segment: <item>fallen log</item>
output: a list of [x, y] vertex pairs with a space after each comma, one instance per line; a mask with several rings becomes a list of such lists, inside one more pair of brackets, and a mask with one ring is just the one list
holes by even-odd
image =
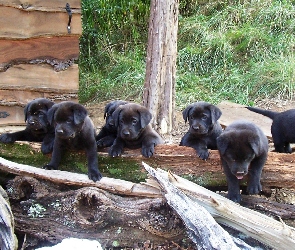
[[[270, 217], [252, 210], [245, 208], [225, 198], [198, 185], [178, 176], [159, 169], [158, 174], [167, 178], [169, 178], [170, 182], [187, 194], [187, 196], [204, 208], [220, 223], [236, 229], [246, 234], [275, 249], [292, 249], [295, 245], [295, 228], [287, 226], [282, 220], [278, 221], [271, 218]], [[150, 168], [144, 162], [145, 168]]]
[[0, 185], [0, 238], [0, 249], [5, 250], [16, 250], [17, 248], [17, 239], [14, 233], [14, 217], [11, 210], [10, 205], [8, 201], [8, 197], [6, 193]]
[[206, 209], [190, 199], [182, 192], [172, 184], [169, 180], [168, 175], [160, 171], [157, 171], [146, 164], [144, 162], [143, 164], [148, 173], [156, 179], [161, 187], [164, 191], [167, 202], [178, 214], [182, 219], [185, 224], [188, 231], [190, 237], [197, 247], [197, 249], [251, 249], [253, 248], [240, 240], [236, 239], [232, 237], [217, 223]]
[[[151, 182], [136, 184], [134, 190], [134, 183], [127, 182], [105, 177], [99, 183], [95, 183], [87, 179], [87, 175], [71, 173], [64, 171], [49, 171], [11, 162], [0, 158], [0, 168], [10, 171], [19, 175], [25, 175], [30, 177], [16, 177], [12, 184], [8, 186], [9, 196], [12, 201], [12, 207], [16, 220], [16, 228], [18, 232], [23, 234], [27, 233], [31, 237], [51, 244], [55, 244], [61, 241], [64, 237], [71, 236], [88, 237], [97, 239], [101, 238], [105, 245], [110, 247], [113, 242], [118, 243], [120, 247], [130, 246], [132, 240], [139, 244], [143, 244], [142, 239], [149, 239], [156, 244], [185, 237], [183, 224], [179, 225], [179, 219], [177, 216], [168, 220], [165, 216], [172, 213], [165, 206], [159, 187], [155, 182]], [[118, 215], [115, 220], [105, 217], [105, 213], [101, 214], [99, 211], [106, 208], [110, 212], [111, 216]], [[143, 209], [136, 218], [146, 218], [143, 220], [137, 220], [132, 217], [140, 207]], [[148, 238], [142, 237], [146, 233], [140, 234], [136, 230], [147, 231], [151, 234]], [[69, 191], [68, 185], [79, 186], [84, 188]], [[111, 202], [107, 199], [101, 198], [100, 192], [104, 193], [103, 198], [108, 194], [113, 197]], [[100, 234], [96, 233], [106, 231], [114, 234], [115, 236]], [[126, 237], [130, 233], [137, 236], [127, 241]], [[105, 224], [109, 220], [114, 227], [107, 228]], [[127, 234], [121, 234], [119, 238], [116, 230], [123, 231]], [[133, 201], [138, 201], [146, 206], [139, 205]], [[99, 190], [96, 185], [108, 191]], [[51, 186], [60, 188], [54, 191]], [[176, 227], [174, 230], [170, 230], [172, 225]], [[118, 193], [124, 195], [123, 197], [114, 194]], [[124, 223], [119, 219], [124, 217]], [[33, 176], [44, 181], [36, 180]], [[125, 232], [126, 223], [129, 224]], [[191, 181], [188, 186], [194, 185]], [[135, 210], [128, 210], [129, 207]], [[73, 210], [78, 212], [73, 214]], [[119, 206], [116, 202], [123, 205]], [[125, 183], [128, 188], [124, 187]]]
[[63, 185], [55, 185], [49, 181], [39, 180], [32, 177], [16, 176], [7, 186], [9, 196], [13, 213], [15, 218], [15, 230], [19, 237], [23, 235], [27, 235], [26, 240], [23, 244], [24, 248], [35, 249], [39, 247], [54, 245], [66, 238], [74, 237], [74, 238], [98, 240], [104, 249], [156, 249], [162, 245], [168, 246], [170, 249], [174, 246], [178, 246], [191, 249], [194, 245], [187, 236], [182, 222], [176, 213], [170, 208], [162, 197], [154, 198], [145, 197], [123, 196], [115, 195], [96, 187], [82, 187], [78, 189], [71, 189]]

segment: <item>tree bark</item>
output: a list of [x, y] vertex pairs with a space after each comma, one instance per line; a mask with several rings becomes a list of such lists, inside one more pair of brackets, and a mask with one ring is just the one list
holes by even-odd
[[[104, 249], [116, 247], [120, 248], [147, 249], [155, 248], [163, 244], [171, 246], [175, 244], [185, 248], [194, 246], [187, 237], [185, 228], [177, 214], [173, 212], [162, 197], [156, 198], [121, 196], [116, 195], [95, 187], [85, 187], [75, 190], [61, 184], [57, 185], [47, 181], [40, 181], [31, 177], [18, 176], [8, 184], [9, 195], [13, 212], [15, 216], [15, 230], [18, 235], [27, 235], [26, 243], [24, 241], [24, 248], [29, 247], [34, 249], [38, 247], [60, 243], [64, 238], [71, 237], [91, 239], [98, 240]], [[186, 243], [182, 240], [185, 239]]]
[[146, 67], [146, 72], [143, 97], [143, 105], [149, 109], [154, 116], [152, 123], [153, 126], [159, 133], [164, 134], [171, 132], [173, 128], [174, 117], [175, 99], [176, 64], [177, 48], [178, 15], [178, 10], [179, 0], [152, 0], [151, 2], [149, 28]]

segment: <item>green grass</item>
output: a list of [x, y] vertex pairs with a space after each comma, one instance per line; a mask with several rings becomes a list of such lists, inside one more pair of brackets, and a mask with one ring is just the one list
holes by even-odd
[[[181, 2], [179, 21], [177, 71], [176, 86], [176, 104], [178, 108], [182, 108], [194, 101], [203, 100], [216, 104], [224, 100], [228, 100], [242, 104], [252, 104], [257, 100], [265, 98], [288, 99], [294, 98], [295, 80], [294, 64], [295, 24], [295, 1], [203, 1], [199, 4], [193, 5], [189, 0]], [[79, 97], [81, 102], [93, 101], [98, 102], [117, 98], [121, 99], [141, 101], [145, 74], [145, 63], [149, 9], [148, 1], [137, 0], [128, 4], [124, 1], [114, 0], [96, 1], [82, 1], [83, 17], [83, 34], [81, 38], [80, 73], [80, 88]], [[135, 8], [136, 4], [140, 3], [141, 9]], [[108, 26], [101, 26], [106, 21]]]

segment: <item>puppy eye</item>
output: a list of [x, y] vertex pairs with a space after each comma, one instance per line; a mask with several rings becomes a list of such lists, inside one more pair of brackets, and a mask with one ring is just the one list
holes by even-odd
[[201, 119], [204, 120], [205, 120], [209, 117], [208, 116], [204, 114]]
[[71, 119], [67, 119], [66, 122], [67, 123], [69, 124], [73, 122], [72, 121]]
[[136, 125], [137, 124], [137, 120], [133, 119], [132, 122], [133, 125]]

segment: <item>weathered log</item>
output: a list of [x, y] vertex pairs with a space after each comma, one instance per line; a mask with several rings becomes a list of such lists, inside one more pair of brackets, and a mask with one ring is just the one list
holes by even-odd
[[[159, 145], [155, 148], [155, 152], [154, 156], [148, 159], [144, 159], [139, 150], [125, 150], [123, 157], [131, 158], [139, 162], [143, 160], [152, 166], [161, 166], [162, 169], [168, 169], [172, 172], [178, 175], [189, 177], [202, 186], [209, 187], [227, 187], [226, 180], [222, 168], [219, 154], [217, 150], [211, 150], [210, 153], [209, 159], [206, 161], [200, 159], [193, 148], [175, 145]], [[263, 169], [261, 181], [263, 187], [263, 191], [270, 194], [272, 188], [280, 188], [295, 189], [295, 153], [287, 154], [273, 152], [269, 152], [267, 161]], [[241, 183], [245, 186], [245, 182]]]
[[17, 249], [17, 239], [14, 233], [14, 217], [11, 210], [10, 205], [8, 201], [8, 197], [6, 193], [0, 185], [0, 238], [0, 249], [3, 250], [12, 250]]
[[89, 179], [87, 175], [73, 173], [65, 171], [53, 170], [48, 170], [37, 168], [30, 166], [22, 164], [15, 163], [4, 159], [0, 157], [0, 169], [4, 171], [12, 173], [17, 175], [21, 175], [33, 177], [41, 179], [52, 182], [58, 184], [63, 184], [75, 186], [97, 187], [113, 193], [127, 195], [135, 196], [154, 197], [161, 197], [159, 189], [147, 185], [134, 183], [127, 181], [105, 177], [104, 177], [98, 182], [94, 182]]
[[[18, 232], [24, 233], [28, 231], [31, 235], [50, 243], [57, 243], [64, 237], [74, 232], [74, 236], [79, 234], [79, 237], [87, 237], [83, 230], [81, 232], [80, 227], [85, 227], [80, 225], [79, 229], [71, 229], [62, 228], [61, 230], [68, 230], [68, 234], [61, 234], [60, 230], [51, 228], [40, 229], [40, 224], [44, 227], [43, 211], [42, 207], [47, 207], [57, 201], [63, 200], [65, 195], [67, 197], [71, 196], [75, 197], [74, 193], [68, 193], [67, 195], [60, 191], [54, 192], [48, 188], [49, 184], [37, 184], [40, 182], [33, 178], [25, 177], [19, 177], [21, 181], [14, 181], [15, 184], [8, 187], [9, 194], [12, 201], [13, 210], [16, 214], [17, 228]], [[143, 184], [137, 184], [105, 177], [99, 182], [95, 183], [89, 180], [87, 175], [69, 173], [65, 171], [49, 171], [11, 162], [0, 158], [1, 161], [0, 166], [2, 170], [14, 173], [20, 175], [33, 176], [44, 180], [48, 183], [56, 183], [60, 188], [64, 187], [63, 183], [67, 185], [82, 186], [92, 186], [96, 191], [96, 187], [100, 187], [110, 192], [131, 196], [135, 196], [134, 200], [141, 199], [145, 199], [146, 205], [149, 205], [148, 199], [159, 199], [161, 192], [158, 185], [154, 182], [150, 182]], [[38, 213], [38, 207], [41, 214], [40, 220], [33, 226], [33, 221], [26, 221], [29, 210], [31, 214]], [[89, 209], [83, 208], [83, 211], [88, 211], [89, 215], [88, 222], [91, 224], [92, 219], [97, 217], [94, 206], [90, 205]], [[154, 218], [160, 219], [157, 213], [149, 209], [143, 212]], [[154, 228], [145, 226], [152, 232], [154, 232]], [[66, 218], [64, 213], [60, 213], [59, 216]], [[128, 206], [134, 206], [129, 201]], [[86, 192], [90, 188], [84, 188]], [[95, 200], [95, 196], [90, 195]], [[147, 221], [142, 224], [147, 225]], [[54, 226], [59, 228], [59, 224]], [[193, 184], [189, 182], [190, 187]], [[145, 198], [147, 197], [155, 197], [153, 198]], [[50, 202], [45, 206], [46, 202]], [[41, 229], [42, 234], [39, 233]], [[41, 204], [41, 206], [35, 204]], [[131, 244], [129, 242], [125, 244]]]
[[115, 195], [95, 187], [85, 187], [75, 190], [71, 190], [65, 186], [61, 185], [54, 185], [49, 182], [39, 181], [35, 178], [18, 176], [13, 180], [9, 182], [7, 190], [11, 201], [11, 205], [15, 218], [15, 228], [18, 235], [27, 235], [27, 239], [25, 243], [25, 247], [36, 248], [35, 242], [39, 248], [40, 246], [56, 244], [68, 237], [94, 239], [99, 241], [104, 249], [118, 247], [121, 249], [127, 247], [135, 249], [143, 249], [144, 245], [148, 249], [164, 244], [169, 245], [177, 244], [185, 248], [194, 246], [187, 237], [185, 229], [182, 222], [177, 215], [167, 204], [162, 197], [157, 198], [135, 197], [126, 197]]
[[249, 235], [263, 243], [270, 246], [275, 249], [292, 249], [295, 244], [295, 228], [287, 226], [282, 220], [278, 221], [271, 218], [270, 217], [252, 210], [245, 208], [221, 196], [202, 187], [176, 175], [171, 174], [167, 174], [167, 172], [160, 169], [158, 169], [159, 175], [165, 176], [170, 179], [170, 182], [174, 184], [178, 188], [185, 192], [189, 198], [196, 202], [207, 210], [216, 220], [218, 222], [234, 228]]
[[179, 215], [182, 219], [185, 224], [188, 231], [191, 239], [196, 245], [198, 249], [240, 249], [241, 245], [243, 246], [242, 249], [253, 249], [243, 242], [239, 241], [239, 248], [236, 244], [233, 238], [217, 223], [206, 209], [190, 199], [170, 182], [167, 174], [156, 170], [147, 165], [148, 164], [143, 163], [144, 167], [149, 173], [152, 176], [156, 179], [165, 193], [165, 197], [168, 203]]

